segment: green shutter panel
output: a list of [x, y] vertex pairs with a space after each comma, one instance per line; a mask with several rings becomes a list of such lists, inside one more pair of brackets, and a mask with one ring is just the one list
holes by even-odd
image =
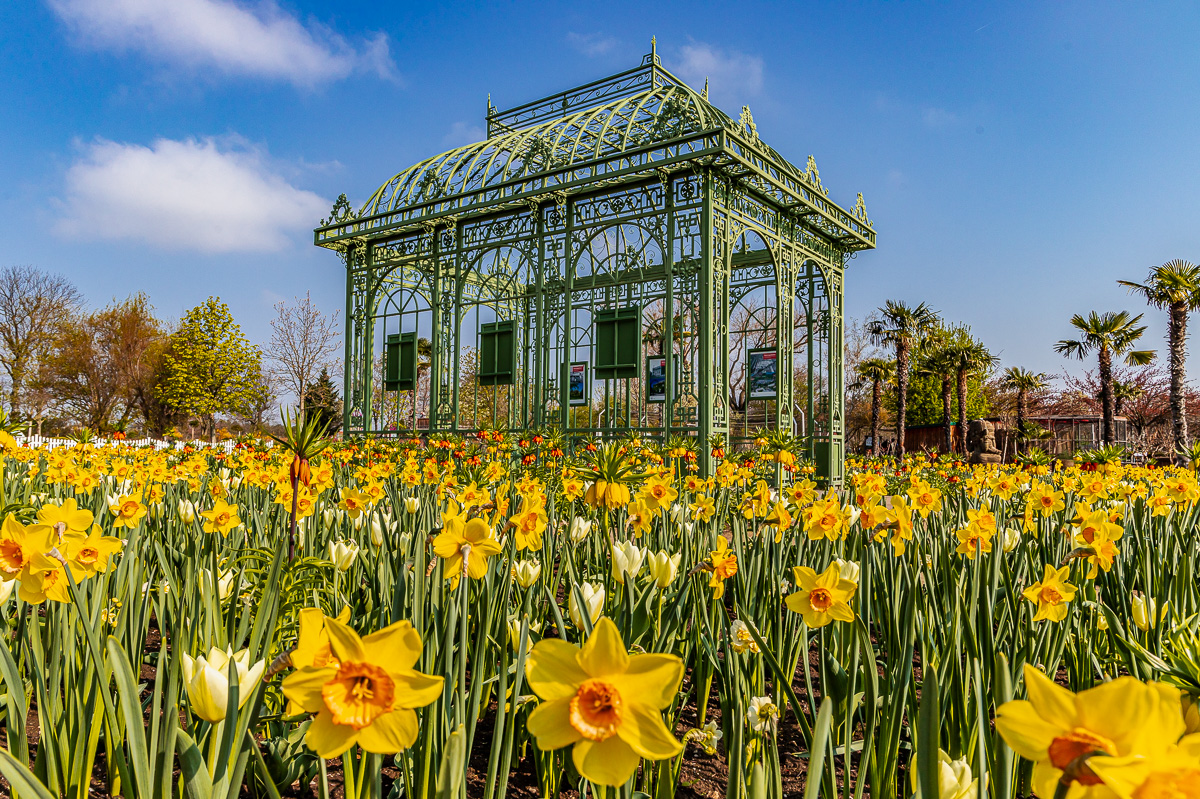
[[639, 375], [641, 326], [641, 306], [634, 305], [622, 308], [601, 309], [596, 312], [594, 350], [595, 376], [600, 379], [614, 379], [635, 378]]
[[387, 337], [385, 347], [385, 363], [384, 390], [412, 390], [416, 389], [417, 371], [417, 333], [392, 334]]
[[479, 384], [484, 385], [514, 384], [515, 364], [515, 326], [512, 320], [481, 324], [479, 343]]

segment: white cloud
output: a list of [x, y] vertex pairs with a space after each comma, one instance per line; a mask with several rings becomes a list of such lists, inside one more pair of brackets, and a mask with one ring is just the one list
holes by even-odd
[[921, 114], [922, 120], [925, 126], [932, 129], [941, 129], [955, 126], [960, 122], [960, 118], [958, 114], [954, 112], [943, 108], [935, 107], [927, 107], [922, 110]]
[[455, 121], [450, 129], [442, 139], [443, 146], [452, 148], [483, 141], [486, 137], [486, 133], [481, 126], [462, 121]]
[[582, 34], [570, 31], [567, 35], [567, 42], [575, 49], [584, 55], [590, 57], [595, 57], [603, 55], [613, 50], [618, 43], [617, 39], [597, 32]]
[[680, 48], [678, 62], [671, 68], [696, 89], [700, 89], [708, 78], [712, 94], [735, 104], [743, 102], [749, 97], [759, 94], [762, 90], [764, 65], [762, 58], [735, 51], [726, 51], [703, 42], [693, 42]]
[[294, 187], [272, 171], [263, 154], [239, 142], [210, 139], [156, 140], [149, 147], [100, 139], [87, 146], [83, 154], [66, 172], [66, 191], [56, 229], [61, 235], [81, 239], [133, 240], [170, 250], [194, 250], [209, 253], [280, 250], [292, 243], [291, 233], [313, 229], [330, 209], [332, 203], [311, 192]]
[[384, 77], [396, 77], [386, 34], [379, 33], [355, 47], [327, 27], [315, 23], [303, 24], [268, 0], [253, 8], [228, 0], [48, 0], [52, 9], [86, 41], [94, 46], [141, 51], [175, 65], [193, 68], [215, 68], [226, 73], [287, 81], [304, 87], [342, 78], [359, 71], [372, 71]]

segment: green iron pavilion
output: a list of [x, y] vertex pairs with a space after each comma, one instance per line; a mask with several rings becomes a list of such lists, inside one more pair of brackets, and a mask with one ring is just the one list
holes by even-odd
[[699, 439], [705, 471], [710, 439], [734, 448], [764, 429], [799, 435], [824, 482], [840, 483], [843, 465], [843, 273], [849, 257], [876, 244], [861, 194], [849, 212], [829, 200], [811, 156], [801, 171], [761, 140], [747, 106], [736, 121], [709, 103], [707, 97], [664, 70], [653, 50], [635, 69], [505, 111], [487, 105], [487, 139], [422, 161], [389, 179], [355, 214], [343, 195], [315, 235], [316, 244], [340, 252], [346, 264], [345, 434], [385, 435], [408, 429], [448, 431], [559, 429], [569, 442], [638, 432], [645, 437]]

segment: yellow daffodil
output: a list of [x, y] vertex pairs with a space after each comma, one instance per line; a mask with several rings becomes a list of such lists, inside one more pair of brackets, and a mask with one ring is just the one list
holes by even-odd
[[230, 504], [221, 499], [215, 499], [213, 508], [199, 513], [205, 520], [203, 527], [204, 532], [213, 533], [219, 533], [224, 536], [237, 527], [242, 523], [238, 513], [238, 505]]
[[526, 662], [526, 674], [530, 686], [543, 702], [528, 717], [527, 728], [544, 752], [572, 745], [572, 761], [581, 775], [597, 785], [622, 786], [634, 773], [641, 759], [660, 760], [676, 756], [683, 748], [663, 722], [661, 713], [675, 700], [685, 668], [677, 656], [666, 654], [628, 654], [615, 624], [609, 618], [601, 618], [582, 648], [559, 639], [544, 639], [535, 645]]
[[1056, 570], [1051, 564], [1046, 564], [1043, 579], [1026, 589], [1023, 593], [1024, 598], [1036, 604], [1037, 608], [1033, 621], [1048, 620], [1055, 622], [1063, 620], [1068, 614], [1067, 604], [1074, 598], [1076, 587], [1066, 582], [1069, 572], [1069, 565]]
[[341, 500], [336, 507], [342, 510], [352, 519], [356, 519], [370, 506], [370, 497], [352, 488], [343, 488], [340, 493]]
[[717, 549], [710, 552], [709, 561], [709, 567], [711, 571], [709, 586], [714, 588], [714, 597], [718, 599], [722, 598], [725, 590], [725, 581], [736, 575], [738, 568], [737, 557], [735, 553], [729, 549], [728, 540], [723, 536], [717, 536]]
[[114, 518], [113, 523], [113, 528], [136, 528], [147, 513], [147, 507], [141, 503], [138, 498], [128, 495], [118, 497], [116, 502], [110, 504], [109, 509]]
[[331, 658], [337, 665], [304, 666], [283, 680], [283, 692], [286, 697], [307, 712], [316, 714], [306, 736], [306, 744], [322, 758], [334, 758], [357, 744], [369, 752], [384, 754], [400, 752], [415, 743], [418, 732], [415, 708], [423, 707], [437, 700], [443, 692], [443, 678], [414, 671], [422, 646], [420, 637], [408, 621], [401, 621], [363, 638], [340, 621], [326, 617], [324, 623], [329, 640]]
[[650, 511], [656, 511], [670, 506], [678, 496], [678, 492], [670, 483], [669, 478], [659, 477], [648, 481], [638, 493], [637, 497]]
[[514, 531], [517, 551], [527, 550], [542, 550], [542, 535], [548, 524], [548, 517], [543, 504], [526, 498], [522, 501], [521, 510], [509, 520]]
[[468, 575], [473, 579], [481, 579], [487, 572], [487, 559], [501, 551], [501, 546], [491, 535], [491, 528], [479, 518], [466, 520], [452, 503], [443, 516], [443, 529], [433, 540], [433, 552], [443, 560], [443, 577], [449, 581], [452, 589], [457, 587], [465, 566]]
[[1094, 767], [1106, 758], [1121, 758], [1132, 755], [1147, 756], [1164, 752], [1178, 741], [1184, 730], [1178, 689], [1159, 683], [1144, 684], [1131, 677], [1122, 677], [1076, 694], [1054, 683], [1042, 672], [1026, 663], [1024, 671], [1028, 699], [1007, 702], [997, 710], [995, 726], [1009, 746], [1021, 756], [1034, 761], [1033, 790], [1039, 797], [1054, 797], [1060, 780], [1068, 784], [1067, 799], [1104, 799], [1111, 796]]
[[71, 531], [79, 533], [88, 533], [94, 521], [94, 515], [90, 510], [79, 509], [75, 498], [66, 498], [61, 505], [45, 504], [38, 510], [37, 517], [40, 523], [54, 527], [61, 523], [64, 527], [63, 532]]
[[785, 603], [789, 610], [801, 614], [809, 628], [823, 627], [834, 621], [851, 622], [856, 617], [848, 602], [858, 585], [841, 577], [841, 569], [837, 563], [832, 563], [820, 576], [811, 568], [803, 566], [793, 568], [793, 574], [798, 590], [786, 598]]
[[48, 552], [55, 546], [58, 536], [51, 526], [45, 524], [23, 525], [11, 513], [0, 526], [0, 580], [7, 581], [15, 579], [25, 580], [30, 574], [35, 556]]
[[69, 531], [64, 537], [64, 555], [71, 567], [73, 575], [76, 580], [107, 571], [109, 558], [114, 554], [121, 551], [125, 541], [114, 536], [103, 536], [99, 525], [93, 525], [87, 535]]

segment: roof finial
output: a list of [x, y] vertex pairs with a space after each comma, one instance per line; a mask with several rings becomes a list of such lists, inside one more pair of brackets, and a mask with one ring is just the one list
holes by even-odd
[[488, 114], [491, 115], [493, 108], [490, 92], [488, 92], [487, 97], [487, 102]]
[[706, 75], [702, 98], [706, 101], [709, 99], [709, 79]]
[[656, 38], [653, 34], [651, 38], [651, 42], [652, 48], [651, 53], [653, 56], [656, 52]]

